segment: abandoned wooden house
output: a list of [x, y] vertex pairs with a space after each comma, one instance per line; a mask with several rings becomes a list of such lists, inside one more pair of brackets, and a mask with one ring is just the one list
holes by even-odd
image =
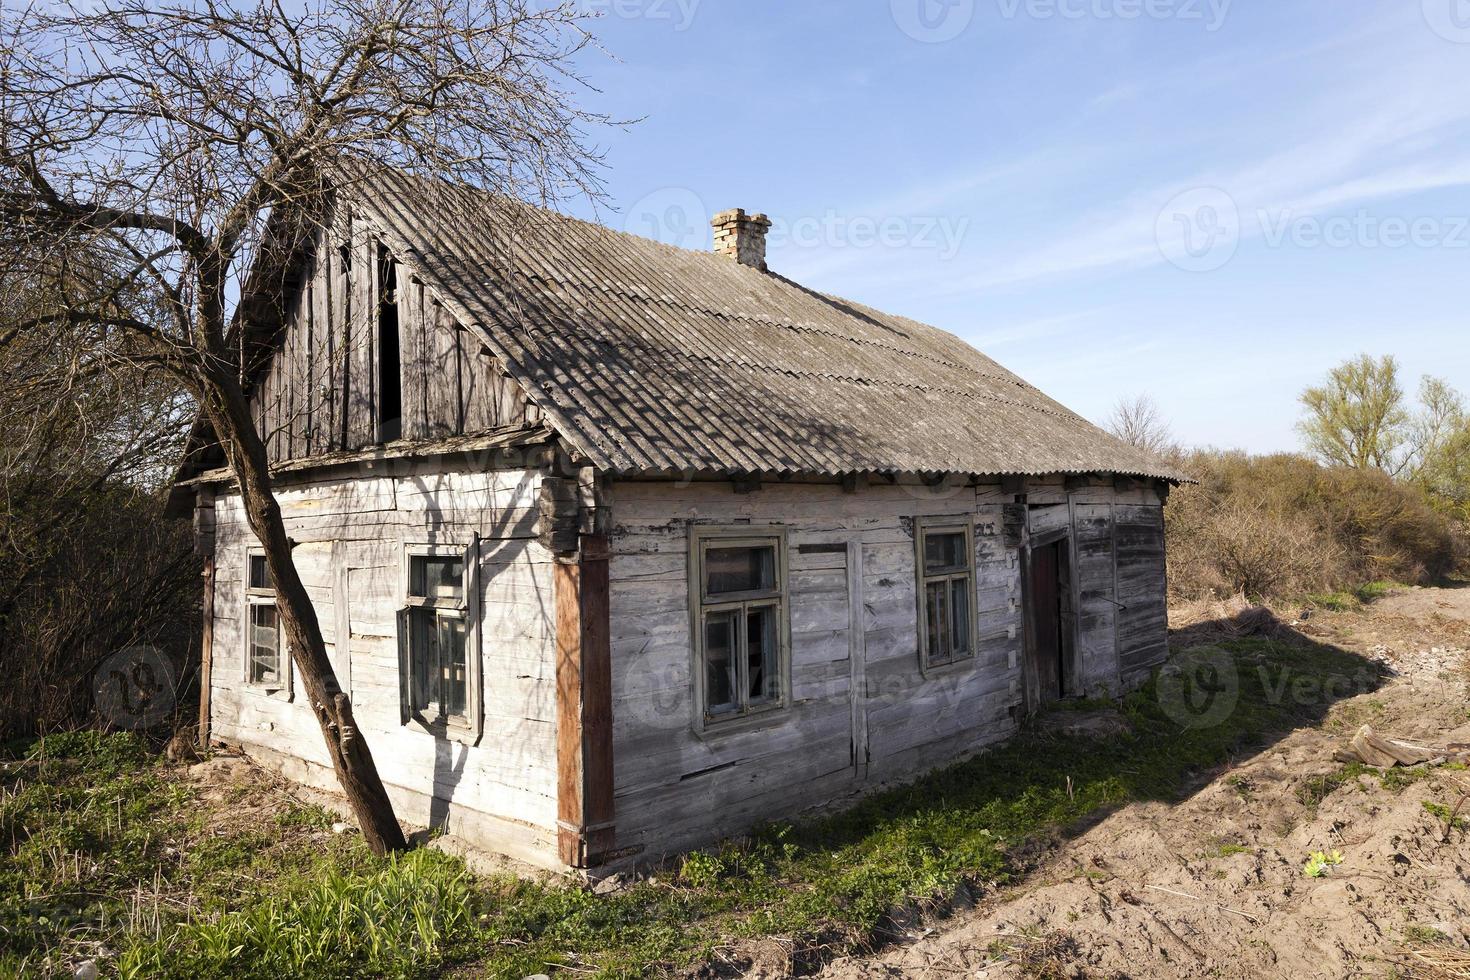
[[[1134, 688], [1166, 657], [1163, 503], [1178, 476], [1164, 463], [1109, 436], [945, 331], [808, 289], [765, 267], [766, 218], [734, 210], [718, 215], [713, 252], [686, 251], [459, 186], [381, 169], [339, 179], [327, 214], [281, 237], [276, 260], [251, 278], [245, 371], [260, 427], [268, 436], [284, 518], [337, 670], [402, 819], [437, 826], [511, 856], [554, 868], [649, 859], [932, 769], [1005, 737], [1050, 701]], [[294, 778], [331, 789], [334, 775], [278, 630], [271, 586], [221, 451], [201, 424], [174, 493], [192, 506], [207, 558], [206, 722], [212, 735]]]

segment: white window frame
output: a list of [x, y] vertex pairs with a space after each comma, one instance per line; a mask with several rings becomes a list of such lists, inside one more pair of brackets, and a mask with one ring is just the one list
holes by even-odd
[[[434, 736], [473, 745], [477, 744], [483, 732], [483, 675], [481, 651], [480, 566], [480, 540], [477, 536], [467, 544], [409, 543], [403, 548], [400, 591], [402, 602], [397, 619], [400, 683], [400, 720], [403, 725]], [[439, 557], [458, 558], [463, 561], [462, 604], [452, 607], [462, 611], [465, 623], [466, 702], [465, 717], [424, 718], [411, 708], [412, 645], [413, 631], [411, 616], [412, 610], [447, 608], [442, 600], [414, 596], [411, 591], [413, 559], [421, 557], [430, 558]]]
[[[926, 675], [968, 668], [975, 662], [978, 645], [977, 595], [975, 581], [974, 519], [967, 517], [918, 518], [915, 523], [915, 585], [917, 612], [916, 628], [920, 671]], [[966, 654], [938, 663], [932, 663], [928, 646], [928, 586], [931, 582], [964, 580], [967, 584], [969, 645]], [[928, 574], [925, 558], [925, 543], [928, 535], [959, 534], [964, 535], [965, 565], [963, 569]]]
[[[693, 693], [693, 724], [697, 733], [736, 730], [767, 722], [784, 714], [791, 705], [791, 667], [790, 602], [786, 528], [779, 526], [733, 525], [713, 527], [698, 527], [691, 530], [688, 562], [691, 636], [691, 673]], [[746, 705], [731, 713], [711, 717], [707, 709], [707, 676], [704, 620], [706, 613], [767, 604], [775, 604], [777, 620], [777, 669], [778, 697], [759, 705]], [[775, 546], [775, 589], [711, 596], [706, 593], [705, 556], [710, 548], [757, 547]]]
[[[294, 693], [294, 666], [281, 622], [276, 590], [272, 587], [258, 588], [251, 587], [251, 566], [254, 558], [265, 558], [264, 548], [255, 547], [247, 549], [242, 576], [244, 611], [242, 622], [243, 643], [242, 662], [242, 679], [247, 688], [280, 699], [290, 701]], [[279, 667], [279, 681], [271, 683], [255, 680], [252, 675], [253, 637], [253, 612], [256, 607], [267, 605], [276, 608]]]

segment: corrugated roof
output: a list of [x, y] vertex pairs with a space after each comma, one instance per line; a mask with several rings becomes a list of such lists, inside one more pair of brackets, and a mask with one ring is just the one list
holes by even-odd
[[1107, 472], [1182, 480], [1165, 462], [1108, 435], [948, 332], [818, 292], [711, 252], [684, 250], [440, 180], [378, 169], [354, 171], [343, 186], [403, 260], [417, 267], [427, 286], [482, 336], [570, 444], [597, 466], [615, 472], [713, 472], [791, 474], [878, 472], [997, 474]]

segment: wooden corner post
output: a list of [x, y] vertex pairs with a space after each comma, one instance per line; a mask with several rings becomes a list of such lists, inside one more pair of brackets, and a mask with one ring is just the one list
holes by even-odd
[[609, 543], [606, 534], [580, 534], [576, 553], [558, 556], [555, 573], [558, 797], [558, 850], [562, 862], [578, 868], [596, 867], [614, 847], [611, 663], [609, 612]]

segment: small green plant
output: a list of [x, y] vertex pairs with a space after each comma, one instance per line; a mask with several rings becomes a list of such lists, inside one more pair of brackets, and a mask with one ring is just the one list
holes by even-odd
[[1335, 612], [1349, 611], [1357, 608], [1360, 603], [1354, 594], [1339, 591], [1330, 593], [1307, 595], [1307, 601], [1316, 607]]
[[1390, 581], [1375, 581], [1360, 586], [1355, 592], [1356, 597], [1363, 603], [1368, 603], [1387, 595], [1396, 590], [1404, 588], [1401, 584]]
[[1232, 776], [1227, 779], [1227, 785], [1231, 787], [1242, 801], [1249, 802], [1253, 797], [1254, 787], [1247, 777], [1238, 774]]
[[1436, 817], [1443, 825], [1447, 839], [1451, 830], [1470, 830], [1470, 818], [1460, 815], [1458, 809], [1437, 802], [1425, 801], [1421, 804], [1425, 811]]
[[679, 875], [681, 880], [696, 888], [704, 888], [714, 886], [729, 870], [721, 854], [699, 851], [691, 853], [684, 858]]
[[1313, 852], [1303, 866], [1303, 874], [1308, 877], [1315, 878], [1324, 877], [1331, 867], [1342, 864], [1345, 859], [1339, 850], [1334, 850], [1330, 852]]
[[1431, 927], [1420, 925], [1408, 925], [1404, 931], [1405, 940], [1418, 945], [1445, 945], [1454, 942], [1451, 938], [1439, 930]]
[[1252, 853], [1252, 849], [1246, 846], [1232, 842], [1224, 842], [1219, 845], [1217, 849], [1217, 856], [1224, 858], [1240, 854], [1247, 854]]

